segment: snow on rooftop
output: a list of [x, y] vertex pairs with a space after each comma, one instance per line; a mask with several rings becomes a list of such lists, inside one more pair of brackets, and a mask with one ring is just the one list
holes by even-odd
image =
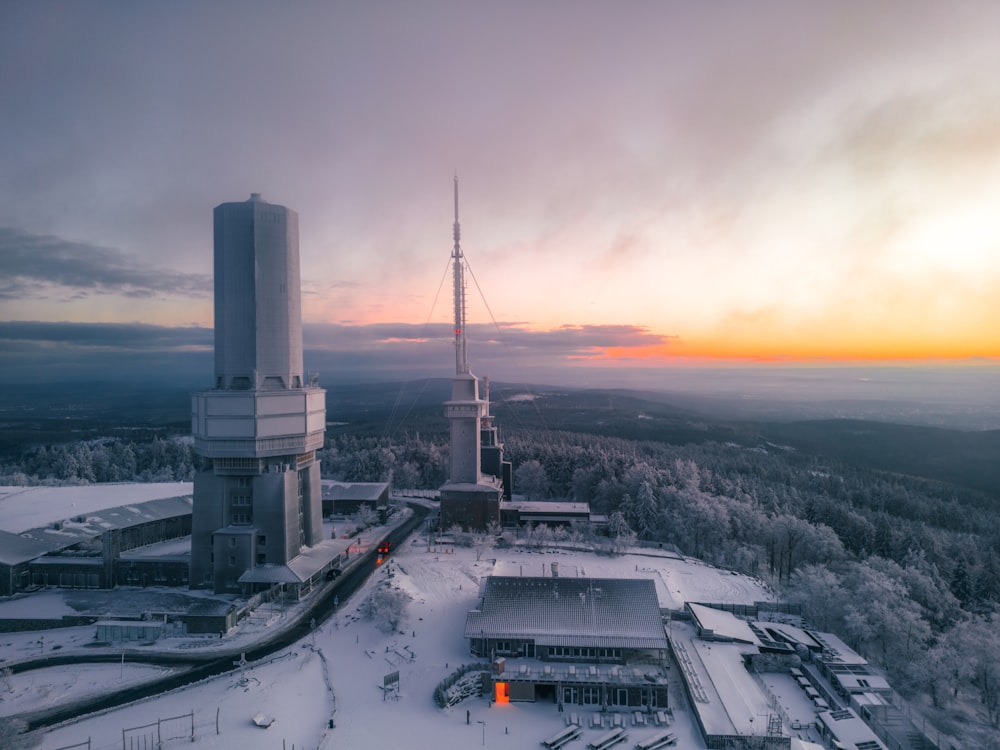
[[332, 480], [321, 480], [322, 492], [323, 499], [360, 501], [375, 501], [388, 489], [388, 483], [355, 483]]
[[300, 583], [308, 580], [332, 561], [349, 549], [352, 544], [352, 540], [326, 539], [311, 547], [303, 547], [300, 553], [286, 564], [280, 565], [273, 564], [259, 565], [244, 572], [238, 580], [242, 583]]
[[190, 558], [191, 546], [191, 536], [187, 536], [163, 541], [135, 548], [122, 552], [120, 556], [122, 560], [131, 560], [159, 558]]
[[786, 623], [760, 620], [755, 625], [774, 640], [792, 644], [801, 644], [812, 650], [820, 649], [819, 643], [805, 630]]
[[172, 482], [168, 483], [139, 483], [101, 484], [55, 487], [20, 487], [0, 486], [0, 530], [15, 534], [107, 510], [158, 499], [192, 495], [192, 482]]
[[[485, 698], [470, 698], [450, 709], [438, 709], [432, 701], [433, 688], [459, 665], [474, 661], [462, 631], [467, 612], [476, 604], [480, 580], [494, 572], [491, 560], [476, 560], [476, 550], [459, 548], [448, 554], [430, 550], [424, 539], [399, 546], [357, 595], [341, 604], [338, 614], [293, 647], [246, 668], [246, 684], [241, 685], [239, 670], [192, 686], [54, 728], [43, 735], [41, 750], [51, 750], [91, 739], [95, 748], [122, 747], [123, 729], [194, 711], [195, 741], [181, 743], [193, 750], [273, 750], [282, 746], [326, 750], [343, 747], [406, 750], [429, 747], [488, 747], [497, 750], [524, 750], [566, 727], [553, 702], [492, 704]], [[771, 598], [766, 589], [754, 580], [693, 561], [643, 553], [614, 557], [586, 552], [550, 551], [541, 554], [515, 549], [490, 552], [512, 568], [536, 571], [557, 559], [561, 570], [577, 569], [582, 577], [633, 578], [639, 575], [656, 583], [657, 596], [700, 601], [746, 603]], [[369, 591], [388, 582], [412, 596], [405, 622], [396, 632], [386, 634], [359, 616], [358, 608]], [[248, 643], [242, 633], [227, 638], [164, 636], [154, 647], [134, 646], [135, 650], [208, 650]], [[677, 737], [677, 747], [705, 747], [692, 716], [680, 700], [670, 729]], [[20, 656], [38, 654], [37, 632], [0, 636], [10, 652]], [[94, 639], [92, 627], [72, 630], [87, 634], [76, 642], [59, 631], [45, 631], [45, 651], [65, 642], [64, 653]], [[52, 675], [47, 688], [53, 696], [73, 679], [72, 671], [64, 668]], [[382, 696], [383, 676], [399, 671], [399, 696]], [[261, 710], [277, 720], [267, 731], [253, 726], [252, 717]], [[650, 728], [629, 727], [629, 746], [653, 733]], [[268, 622], [240, 624], [264, 632], [282, 617], [276, 610]], [[27, 690], [31, 672], [11, 676], [16, 691]], [[606, 731], [584, 727], [579, 748]], [[105, 686], [117, 684], [120, 666], [105, 671]], [[98, 596], [107, 592], [65, 592], [63, 596]], [[578, 713], [586, 720], [592, 712], [581, 706]], [[327, 726], [332, 715], [336, 728]], [[220, 732], [216, 734], [217, 710]]]
[[867, 750], [886, 750], [886, 746], [880, 741], [870, 727], [851, 709], [836, 710], [820, 712], [817, 717], [819, 722], [826, 726], [831, 734], [840, 742], [843, 747], [852, 750], [863, 748]]
[[711, 632], [715, 637], [759, 645], [760, 641], [746, 621], [736, 617], [732, 613], [693, 603], [687, 605], [702, 628]]
[[487, 582], [480, 610], [469, 611], [464, 637], [531, 638], [537, 643], [587, 647], [662, 649], [668, 648], [653, 582], [647, 579], [604, 579], [549, 577], [515, 577], [491, 576]]
[[865, 665], [869, 662], [848, 646], [837, 636], [831, 633], [810, 631], [810, 635], [822, 646], [822, 652], [819, 657], [824, 663], [831, 664]]
[[505, 507], [518, 510], [522, 513], [531, 514], [560, 513], [569, 513], [588, 514], [590, 510], [589, 503], [565, 501], [540, 501], [519, 500], [506, 503]]
[[693, 627], [683, 622], [673, 622], [671, 626], [671, 640], [674, 652], [694, 699], [691, 703], [693, 710], [697, 711], [708, 733], [721, 735], [744, 734], [765, 734], [767, 730], [766, 721], [762, 719], [770, 712], [768, 697], [744, 666], [743, 653], [756, 653], [756, 647], [744, 644], [707, 642], [698, 638]]

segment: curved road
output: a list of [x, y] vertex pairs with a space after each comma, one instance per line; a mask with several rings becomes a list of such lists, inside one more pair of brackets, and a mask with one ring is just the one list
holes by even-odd
[[[21, 714], [17, 717], [27, 722], [29, 730], [45, 728], [76, 717], [118, 706], [185, 686], [207, 678], [232, 671], [234, 658], [245, 652], [247, 662], [258, 661], [275, 652], [289, 647], [309, 634], [313, 617], [319, 625], [335, 612], [334, 595], [344, 602], [365, 582], [375, 568], [378, 551], [374, 547], [338, 578], [326, 584], [312, 595], [313, 602], [298, 615], [294, 624], [245, 648], [214, 649], [209, 653], [189, 654], [167, 653], [145, 653], [129, 655], [130, 662], [168, 666], [189, 665], [190, 669], [152, 682], [34, 712]], [[88, 663], [118, 663], [122, 657], [118, 654], [69, 654], [49, 656], [13, 665], [15, 672], [54, 666]], [[413, 516], [386, 536], [394, 551], [420, 525], [428, 513], [428, 507], [412, 503]]]

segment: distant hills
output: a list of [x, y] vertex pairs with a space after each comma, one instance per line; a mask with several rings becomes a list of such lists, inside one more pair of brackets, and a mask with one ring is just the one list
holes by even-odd
[[759, 426], [760, 434], [773, 442], [791, 446], [800, 451], [830, 457], [855, 466], [925, 478], [982, 490], [1000, 498], [1000, 430], [973, 432], [894, 424], [863, 420], [842, 419], [763, 424]]
[[[503, 434], [521, 430], [570, 431], [627, 439], [674, 443], [732, 442], [750, 446], [768, 443], [845, 462], [853, 466], [920, 477], [980, 490], [1000, 498], [1000, 430], [964, 431], [868, 419], [794, 419], [790, 415], [813, 411], [809, 403], [788, 402], [779, 422], [773, 410], [710, 396], [617, 389], [587, 389], [493, 382], [491, 389], [492, 412]], [[95, 383], [10, 386], [0, 391], [0, 456], [17, 455], [25, 446], [110, 436], [142, 441], [157, 435], [187, 434], [190, 428], [190, 393], [200, 386], [184, 383], [172, 387]], [[328, 431], [373, 434], [421, 433], [428, 437], [448, 434], [441, 404], [450, 397], [450, 380], [442, 378], [407, 382], [336, 385], [327, 389]]]

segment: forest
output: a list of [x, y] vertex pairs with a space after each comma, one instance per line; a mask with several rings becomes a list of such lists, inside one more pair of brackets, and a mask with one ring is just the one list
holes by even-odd
[[[685, 554], [761, 578], [784, 600], [801, 603], [811, 625], [835, 633], [887, 672], [894, 687], [921, 707], [944, 733], [965, 738], [969, 747], [997, 741], [1000, 724], [1000, 645], [995, 618], [1000, 602], [1000, 505], [996, 494], [981, 489], [982, 481], [962, 484], [919, 475], [919, 465], [905, 473], [862, 461], [772, 441], [759, 425], [730, 424], [622, 398], [591, 395], [582, 400], [534, 399], [496, 404], [506, 455], [514, 466], [514, 493], [533, 500], [569, 500], [589, 502], [593, 512], [607, 514], [613, 537], [674, 545]], [[389, 481], [394, 487], [436, 489], [446, 480], [448, 449], [446, 428], [438, 407], [420, 408], [392, 428], [386, 412], [376, 409], [346, 424], [330, 425], [321, 458], [322, 476], [347, 481]], [[27, 447], [0, 465], [0, 484], [69, 483], [188, 480], [198, 462], [188, 437], [157, 435], [147, 440], [107, 437]]]

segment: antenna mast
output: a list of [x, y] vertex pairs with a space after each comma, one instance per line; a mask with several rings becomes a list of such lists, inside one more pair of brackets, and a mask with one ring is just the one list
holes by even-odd
[[452, 256], [453, 261], [455, 342], [456, 354], [456, 374], [462, 374], [470, 373], [467, 359], [465, 326], [466, 316], [464, 271], [464, 262], [460, 242], [459, 204], [458, 199], [458, 178], [456, 173], [454, 180], [454, 202], [455, 218], [453, 229], [454, 246]]

